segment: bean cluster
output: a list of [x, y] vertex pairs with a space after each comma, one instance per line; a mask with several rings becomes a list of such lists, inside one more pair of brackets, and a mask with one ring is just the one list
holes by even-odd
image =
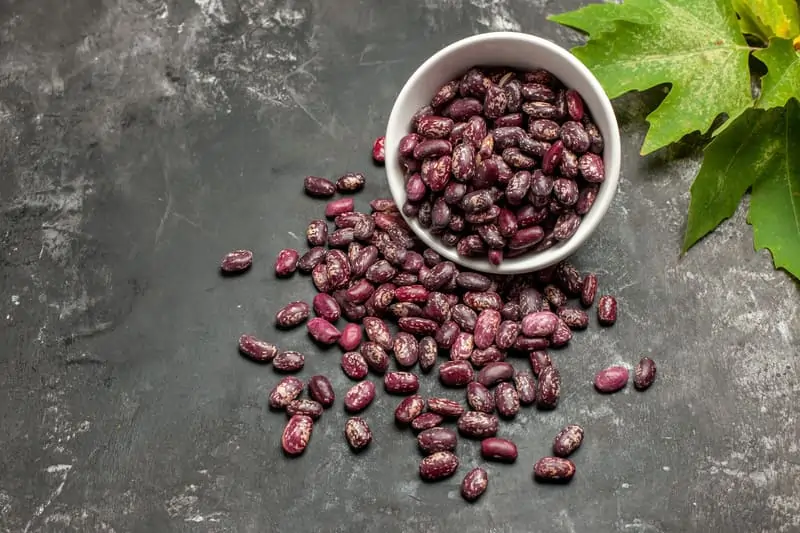
[[500, 264], [503, 259], [544, 250], [569, 239], [577, 232], [583, 216], [592, 208], [606, 174], [602, 155], [604, 142], [579, 93], [565, 86], [547, 70], [522, 72], [507, 68], [475, 68], [442, 86], [427, 105], [417, 111], [411, 121], [411, 131], [400, 140], [398, 148], [400, 163], [405, 175], [406, 201], [402, 208], [405, 215], [416, 219], [445, 245], [455, 247], [460, 256], [486, 256], [491, 263]]

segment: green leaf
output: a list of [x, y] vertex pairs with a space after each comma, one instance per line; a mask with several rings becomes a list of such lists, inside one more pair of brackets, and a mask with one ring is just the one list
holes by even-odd
[[793, 42], [787, 39], [775, 38], [771, 40], [768, 48], [755, 52], [754, 55], [768, 67], [768, 73], [762, 80], [762, 93], [756, 106], [765, 109], [784, 106], [791, 97], [800, 98], [800, 56], [794, 48]]
[[732, 4], [735, 11], [741, 17], [740, 24], [743, 32], [759, 37], [766, 43], [773, 37], [792, 38], [800, 34], [800, 14], [796, 0], [732, 0]]
[[[614, 24], [614, 31], [592, 36], [586, 45], [573, 49], [573, 53], [584, 62], [600, 81], [611, 99], [633, 90], [646, 90], [662, 84], [672, 84], [668, 95], [658, 108], [647, 117], [650, 127], [641, 150], [642, 154], [650, 153], [671, 143], [694, 131], [706, 132], [716, 117], [722, 113], [734, 116], [752, 104], [748, 58], [750, 50], [738, 28], [738, 23], [728, 0], [628, 0], [608, 12], [619, 18]], [[636, 20], [645, 11], [652, 22], [644, 25]], [[609, 20], [599, 23], [600, 28], [608, 28]], [[581, 23], [587, 28], [591, 23]]]
[[758, 175], [752, 191], [748, 220], [753, 226], [755, 249], [770, 249], [775, 267], [785, 269], [800, 280], [800, 103], [795, 99], [791, 99], [785, 108], [780, 108], [765, 112], [773, 115], [779, 114], [782, 120], [778, 121], [779, 134], [776, 138], [779, 149], [772, 153], [771, 173], [764, 175]]
[[758, 176], [774, 172], [774, 153], [779, 147], [776, 135], [780, 133], [778, 126], [780, 111], [770, 113], [750, 108], [733, 121], [728, 127], [706, 146], [701, 167], [690, 189], [691, 197], [683, 248], [684, 252], [735, 212], [743, 194], [750, 188]]
[[653, 20], [647, 11], [642, 11], [638, 7], [613, 3], [603, 3], [589, 5], [574, 11], [548, 16], [548, 20], [592, 35], [615, 30], [615, 21], [625, 20], [642, 24], [648, 24]]

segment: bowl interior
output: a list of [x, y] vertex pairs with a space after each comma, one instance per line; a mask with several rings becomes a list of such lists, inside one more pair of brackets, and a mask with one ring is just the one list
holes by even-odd
[[398, 206], [402, 206], [406, 198], [403, 172], [398, 161], [397, 147], [401, 138], [409, 132], [412, 117], [419, 108], [429, 103], [430, 99], [443, 84], [462, 75], [472, 66], [505, 66], [525, 70], [544, 68], [561, 80], [563, 84], [578, 91], [603, 136], [605, 145], [603, 154], [606, 176], [592, 209], [585, 215], [579, 228], [573, 237], [546, 250], [504, 260], [500, 266], [493, 265], [485, 258], [469, 258], [458, 256], [455, 247], [449, 247], [433, 236], [415, 219], [405, 219], [422, 241], [448, 259], [473, 270], [492, 273], [511, 274], [535, 271], [555, 264], [573, 254], [596, 228], [609, 207], [618, 186], [620, 162], [620, 145], [618, 127], [612, 107], [600, 84], [583, 64], [567, 51], [552, 42], [530, 35], [513, 32], [494, 32], [475, 36], [453, 43], [430, 58], [410, 77], [398, 96], [389, 119], [386, 136], [386, 168], [390, 189]]

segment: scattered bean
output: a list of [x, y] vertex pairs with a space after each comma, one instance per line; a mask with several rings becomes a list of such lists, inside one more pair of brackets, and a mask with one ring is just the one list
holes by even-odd
[[462, 496], [466, 501], [473, 502], [479, 498], [486, 490], [488, 485], [488, 475], [486, 471], [480, 467], [476, 467], [467, 474], [464, 478], [461, 485], [461, 492]]
[[355, 451], [360, 451], [367, 447], [372, 442], [372, 433], [366, 421], [360, 417], [350, 417], [345, 424], [345, 436], [350, 447]]
[[656, 366], [654, 361], [647, 357], [645, 357], [640, 360], [635, 369], [634, 376], [634, 387], [639, 390], [644, 390], [650, 387], [656, 379]]
[[231, 252], [230, 252], [223, 257], [220, 267], [223, 272], [228, 273], [239, 273], [249, 269], [252, 264], [253, 254], [250, 250], [236, 250]]

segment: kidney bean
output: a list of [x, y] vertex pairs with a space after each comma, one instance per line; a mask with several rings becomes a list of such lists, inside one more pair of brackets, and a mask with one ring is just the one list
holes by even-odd
[[537, 406], [541, 409], [552, 409], [556, 407], [560, 394], [560, 373], [554, 366], [550, 365], [541, 369], [538, 376], [537, 391]]
[[572, 332], [568, 325], [561, 319], [559, 317], [559, 322], [556, 329], [550, 337], [550, 347], [560, 347], [565, 345], [571, 340], [572, 336]]
[[545, 174], [553, 174], [555, 170], [560, 164], [564, 149], [563, 141], [559, 140], [554, 143], [543, 157], [542, 162], [542, 169]]
[[581, 121], [584, 117], [584, 104], [580, 94], [576, 91], [571, 89], [566, 91], [565, 97], [566, 99], [568, 114], [571, 119], [575, 121]]
[[553, 194], [560, 203], [566, 206], [574, 205], [577, 202], [579, 193], [578, 186], [576, 182], [572, 180], [564, 178], [559, 178], [554, 181], [553, 188]]
[[521, 323], [521, 330], [524, 335], [530, 337], [546, 337], [552, 334], [555, 330], [558, 324], [558, 316], [549, 311], [538, 311], [524, 316]]
[[420, 175], [421, 174], [412, 174], [409, 178], [405, 185], [407, 198], [409, 202], [419, 202], [426, 198], [428, 192], [427, 188]]
[[[467, 213], [464, 217], [466, 222], [475, 225], [488, 223], [497, 221], [500, 211], [500, 207], [493, 205], [488, 209], [478, 213]], [[482, 252], [486, 248], [478, 237], [479, 236], [469, 236], [464, 239], [474, 239], [467, 248], [470, 248], [474, 251]]]
[[[437, 226], [437, 216], [441, 219], [446, 218], [447, 224], [441, 226], [442, 220], [439, 221], [439, 227], [450, 227], [453, 214], [449, 206], [458, 204], [466, 193], [467, 191], [467, 184], [456, 182], [450, 182], [445, 189], [441, 198], [435, 202], [432, 212], [432, 222], [435, 227]], [[436, 204], [440, 202], [440, 201], [445, 203], [446, 211], [443, 211], [437, 215], [436, 210]], [[445, 216], [441, 213], [446, 213], [446, 217]], [[440, 210], [445, 208], [440, 208]]]
[[359, 352], [351, 351], [343, 354], [341, 361], [341, 366], [345, 374], [350, 378], [356, 380], [361, 380], [367, 376], [369, 368], [366, 360]]
[[508, 96], [504, 89], [493, 84], [490, 84], [487, 88], [483, 107], [484, 115], [489, 118], [495, 119], [500, 117], [507, 112]]
[[518, 454], [516, 445], [510, 440], [494, 437], [490, 437], [481, 441], [481, 454], [484, 459], [508, 463], [512, 463], [516, 461]]
[[552, 366], [552, 362], [550, 357], [548, 353], [544, 350], [537, 350], [530, 353], [529, 357], [531, 366], [534, 376], [538, 377], [543, 369], [547, 367]]
[[461, 200], [460, 207], [467, 213], [477, 213], [489, 209], [492, 205], [494, 200], [489, 190], [483, 189], [466, 194]]
[[519, 351], [525, 351], [540, 350], [550, 346], [550, 341], [548, 338], [534, 337], [527, 337], [520, 335], [515, 342], [513, 349]]
[[524, 135], [519, 138], [519, 146], [520, 150], [527, 154], [537, 157], [542, 158], [551, 147], [551, 143], [535, 139], [530, 135]]
[[[524, 123], [524, 119], [521, 113], [516, 112], [514, 113], [510, 113], [498, 118], [494, 122], [495, 128], [517, 128], [521, 127]], [[515, 141], [518, 142], [518, 139]]]
[[435, 335], [438, 329], [438, 324], [434, 321], [429, 319], [417, 317], [406, 317], [398, 319], [398, 325], [401, 330], [416, 335]]
[[573, 462], [567, 459], [556, 457], [543, 457], [536, 462], [533, 470], [536, 481], [553, 482], [567, 482], [572, 479], [575, 473], [575, 466]]
[[645, 390], [651, 386], [655, 380], [656, 376], [656, 365], [654, 361], [647, 357], [643, 357], [637, 365], [634, 372], [634, 385], [636, 389], [641, 391]]
[[604, 149], [604, 141], [602, 136], [598, 128], [594, 123], [588, 122], [585, 126], [586, 131], [589, 136], [591, 144], [590, 151], [596, 154], [602, 154]]
[[365, 275], [368, 269], [378, 260], [379, 252], [377, 248], [373, 245], [365, 246], [351, 262], [350, 274], [354, 279]]
[[361, 344], [361, 354], [365, 360], [369, 369], [376, 373], [381, 374], [385, 373], [389, 365], [389, 359], [387, 353], [381, 346], [374, 342], [366, 342]]
[[451, 310], [451, 317], [462, 330], [468, 332], [473, 332], [477, 319], [477, 313], [472, 309], [463, 304], [458, 304]]
[[339, 305], [333, 297], [325, 293], [318, 293], [314, 298], [312, 303], [316, 314], [321, 318], [329, 322], [335, 322], [341, 317], [341, 310]]
[[475, 411], [468, 411], [459, 417], [457, 424], [459, 432], [464, 436], [472, 438], [480, 439], [492, 437], [497, 433], [499, 422], [498, 418], [492, 414]]
[[419, 120], [426, 116], [430, 116], [434, 114], [434, 109], [429, 105], [421, 107], [412, 117], [411, 122], [413, 128], [416, 129]]
[[373, 437], [370, 429], [366, 421], [360, 417], [350, 417], [345, 424], [345, 437], [350, 447], [355, 451], [360, 451], [367, 447], [371, 442]]
[[480, 292], [471, 291], [463, 294], [463, 300], [466, 305], [478, 312], [488, 309], [500, 310], [503, 306], [503, 302], [500, 296], [495, 292], [490, 291]]
[[579, 169], [583, 177], [587, 182], [594, 183], [602, 183], [605, 179], [603, 159], [597, 154], [589, 152], [582, 155], [579, 159]]
[[274, 369], [280, 372], [291, 373], [300, 371], [304, 366], [304, 355], [295, 351], [285, 351], [279, 353], [273, 360], [272, 364]]
[[259, 339], [252, 335], [244, 334], [240, 336], [238, 343], [239, 351], [253, 361], [267, 363], [271, 362], [278, 353], [278, 348], [273, 344]]
[[498, 348], [502, 350], [508, 350], [514, 345], [519, 333], [519, 325], [515, 321], [505, 320], [500, 323], [496, 334], [495, 341]]
[[[406, 272], [400, 272], [393, 278], [393, 282], [399, 287], [406, 287], [418, 284], [418, 277], [413, 274]], [[408, 302], [397, 302], [400, 303], [410, 303]]]
[[542, 240], [544, 236], [544, 230], [539, 226], [530, 226], [518, 230], [511, 238], [509, 244], [509, 248], [512, 250], [524, 250], [533, 246]]
[[444, 479], [453, 475], [457, 469], [459, 464], [458, 457], [450, 451], [440, 451], [427, 456], [420, 461], [419, 470], [420, 476], [423, 480], [430, 481], [436, 481]]
[[392, 198], [376, 198], [370, 202], [370, 207], [373, 212], [397, 212], [398, 210], [397, 206]]
[[455, 80], [442, 85], [432, 99], [430, 105], [434, 108], [439, 107], [455, 98], [458, 93], [459, 81]]
[[451, 387], [462, 387], [467, 385], [473, 379], [474, 373], [472, 366], [468, 361], [458, 360], [460, 361], [450, 361], [442, 363], [439, 367], [439, 377], [441, 382], [445, 385]]
[[287, 376], [280, 380], [278, 384], [272, 390], [269, 395], [269, 406], [274, 409], [284, 409], [301, 394], [304, 387], [303, 382], [297, 378], [292, 376]]
[[419, 340], [419, 363], [420, 367], [423, 372], [429, 372], [435, 365], [438, 352], [435, 339], [429, 336], [426, 336]]
[[531, 117], [531, 119], [555, 119], [559, 118], [560, 112], [556, 105], [543, 101], [530, 101], [522, 104], [522, 111]]
[[472, 96], [483, 97], [486, 92], [487, 79], [482, 71], [476, 68], [472, 68], [460, 79], [459, 92], [462, 96]]
[[620, 366], [612, 366], [599, 371], [596, 375], [594, 381], [595, 388], [600, 392], [605, 393], [611, 393], [619, 391], [626, 386], [629, 378], [629, 373], [626, 367]]
[[400, 302], [415, 302], [419, 303], [427, 301], [429, 294], [428, 290], [421, 285], [412, 285], [399, 287], [395, 291], [395, 298]]
[[309, 245], [316, 247], [324, 246], [327, 244], [328, 234], [328, 226], [324, 220], [312, 220], [309, 224], [306, 231], [306, 235]]
[[605, 295], [600, 298], [598, 303], [597, 312], [599, 323], [603, 326], [611, 326], [616, 322], [617, 314], [617, 301], [613, 296]]
[[220, 264], [220, 269], [227, 274], [239, 273], [249, 269], [252, 264], [253, 256], [252, 252], [248, 250], [234, 250], [234, 251], [227, 253], [223, 258]]
[[520, 307], [518, 303], [511, 301], [513, 302], [506, 302], [501, 310], [501, 316], [506, 320], [517, 322], [521, 319], [521, 312]]
[[408, 424], [420, 416], [425, 407], [425, 402], [423, 398], [417, 394], [413, 394], [400, 402], [396, 408], [394, 413], [396, 422], [400, 424]]
[[320, 375], [315, 375], [310, 378], [308, 384], [309, 394], [313, 400], [319, 404], [323, 408], [327, 408], [333, 405], [335, 398], [335, 394], [332, 386], [327, 377]]
[[310, 336], [317, 342], [326, 345], [331, 345], [337, 343], [342, 333], [333, 325], [322, 317], [317, 317], [310, 320], [307, 324], [307, 329]]
[[449, 118], [432, 115], [432, 116], [421, 117], [417, 124], [417, 133], [426, 138], [431, 139], [443, 139], [448, 138], [454, 125], [454, 121]]
[[417, 432], [436, 427], [440, 425], [444, 421], [444, 417], [438, 414], [430, 412], [422, 413], [415, 417], [411, 422], [411, 429]]
[[413, 154], [414, 157], [419, 160], [430, 159], [435, 159], [452, 153], [452, 145], [448, 140], [442, 139], [427, 139], [421, 141], [415, 146]]
[[445, 108], [443, 115], [447, 116], [458, 122], [464, 121], [475, 115], [479, 115], [483, 110], [483, 105], [479, 100], [472, 98], [461, 98], [453, 101]]
[[481, 412], [490, 414], [494, 412], [495, 408], [495, 400], [493, 395], [486, 386], [478, 382], [470, 382], [467, 387], [467, 402], [473, 411]]
[[530, 187], [531, 179], [531, 173], [527, 171], [519, 171], [511, 179], [507, 185], [506, 190], [506, 200], [513, 205], [520, 205], [526, 196]]
[[419, 348], [417, 340], [410, 334], [405, 332], [399, 332], [395, 337], [393, 343], [393, 351], [398, 365], [405, 367], [411, 367], [417, 362], [419, 355]]
[[295, 327], [303, 322], [309, 317], [310, 309], [307, 303], [299, 301], [295, 301], [288, 304], [278, 311], [275, 318], [278, 327], [286, 329]]
[[374, 307], [377, 311], [388, 309], [389, 306], [394, 299], [395, 291], [397, 287], [391, 283], [384, 283], [377, 288], [373, 294], [372, 298]]
[[533, 158], [526, 155], [517, 148], [514, 147], [510, 148], [506, 148], [502, 153], [503, 160], [511, 167], [518, 169], [530, 169], [535, 167], [536, 162]]
[[444, 261], [432, 267], [429, 274], [426, 279], [422, 280], [424, 287], [430, 291], [435, 291], [441, 288], [453, 278], [457, 274], [457, 270], [455, 264], [449, 261]]
[[491, 285], [491, 280], [484, 275], [473, 272], [461, 272], [457, 274], [456, 279], [457, 285], [463, 289], [475, 291], [487, 291]]
[[572, 237], [577, 231], [581, 222], [581, 217], [573, 212], [567, 212], [558, 217], [553, 230], [553, 236], [559, 241], [563, 241]]
[[350, 388], [345, 395], [344, 400], [344, 404], [347, 411], [353, 413], [362, 411], [370, 405], [374, 399], [375, 395], [375, 386], [373, 382], [369, 381], [362, 381]]
[[589, 150], [590, 144], [589, 136], [581, 123], [574, 121], [567, 121], [561, 125], [560, 133], [560, 137], [564, 144], [565, 148], [577, 154], [581, 154]]
[[328, 245], [333, 248], [345, 248], [355, 240], [355, 233], [353, 228], [344, 228], [335, 231], [329, 236]]
[[296, 456], [302, 454], [309, 442], [313, 428], [313, 419], [307, 415], [298, 414], [291, 417], [284, 428], [281, 439], [281, 444], [284, 451], [291, 456]]
[[389, 309], [393, 316], [397, 318], [410, 317], [419, 317], [423, 316], [423, 309], [417, 304], [410, 302], [397, 302], [389, 306]]
[[473, 116], [470, 117], [464, 130], [463, 137], [467, 144], [471, 145], [473, 149], [478, 149], [481, 147], [482, 141], [486, 138], [488, 133], [486, 121], [480, 116]]
[[431, 292], [429, 294], [428, 301], [424, 309], [424, 317], [435, 321], [441, 324], [449, 320], [451, 315], [451, 306], [449, 300], [446, 295], [440, 292]]
[[464, 361], [469, 360], [474, 348], [474, 339], [473, 335], [467, 332], [458, 332], [455, 337], [450, 349], [450, 359], [453, 361]]
[[394, 277], [397, 271], [395, 269], [389, 262], [384, 259], [379, 259], [370, 266], [366, 271], [365, 275], [367, 280], [373, 283], [379, 284], [386, 283]]
[[365, 315], [366, 317], [366, 307], [363, 305], [354, 304], [346, 302], [342, 307], [342, 314], [348, 321], [355, 322], [361, 321]]
[[485, 349], [477, 349], [473, 350], [470, 360], [474, 366], [479, 368], [485, 365], [493, 362], [502, 361], [505, 359], [505, 354], [499, 350], [496, 346], [491, 346]]
[[455, 451], [457, 444], [457, 434], [452, 430], [447, 428], [437, 427], [424, 430], [417, 435], [417, 440], [419, 448], [424, 454], [429, 455], [438, 452], [448, 451], [450, 452]]
[[398, 146], [398, 151], [401, 157], [413, 157], [414, 149], [422, 140], [421, 136], [416, 133], [411, 133], [404, 136], [401, 140]]
[[554, 455], [563, 458], [569, 456], [580, 447], [584, 436], [584, 430], [578, 425], [571, 424], [564, 427], [554, 439], [553, 448]]
[[477, 381], [481, 384], [487, 387], [491, 387], [501, 382], [511, 380], [514, 375], [514, 368], [509, 363], [503, 362], [490, 362], [484, 366], [478, 374]]
[[444, 322], [437, 332], [435, 338], [436, 343], [440, 348], [451, 349], [454, 345], [458, 336], [461, 332], [457, 324], [452, 319]]
[[488, 484], [488, 475], [485, 470], [479, 467], [476, 467], [467, 474], [464, 478], [461, 485], [461, 494], [464, 499], [469, 502], [474, 502], [486, 491]]
[[520, 404], [518, 393], [513, 384], [508, 382], [500, 382], [495, 389], [495, 402], [498, 413], [502, 416], [506, 418], [514, 417], [519, 412]]
[[530, 372], [517, 372], [514, 377], [514, 384], [518, 394], [520, 405], [530, 405], [535, 403], [536, 397], [536, 383], [533, 376]]
[[568, 307], [560, 307], [557, 312], [558, 315], [570, 329], [585, 329], [588, 325], [588, 316], [586, 312], [580, 309]]
[[557, 287], [553, 285], [546, 285], [543, 291], [546, 298], [552, 307], [557, 308], [562, 306], [567, 303], [567, 298], [565, 294]]
[[298, 260], [297, 267], [302, 273], [310, 273], [314, 267], [323, 262], [327, 253], [327, 249], [320, 247], [314, 247], [307, 252]]
[[[336, 189], [341, 193], [350, 193], [362, 190], [366, 182], [364, 175], [360, 173], [347, 173], [340, 177], [336, 183]], [[376, 161], [381, 162], [385, 161], [384, 145], [385, 139], [381, 137], [376, 140], [373, 150], [373, 157]], [[376, 152], [376, 148], [379, 150]]]
[[534, 139], [541, 141], [554, 141], [560, 138], [560, 127], [558, 123], [549, 119], [538, 119], [530, 122], [529, 127], [529, 132]]
[[499, 311], [489, 308], [480, 312], [476, 321], [474, 331], [474, 338], [475, 348], [484, 349], [494, 344], [499, 327], [502, 318]]
[[387, 393], [392, 394], [398, 394], [402, 395], [415, 393], [419, 387], [418, 377], [412, 373], [395, 371], [397, 372], [387, 372], [384, 376], [384, 387]]
[[335, 185], [329, 179], [313, 176], [309, 176], [304, 179], [304, 191], [310, 196], [323, 198], [333, 196], [336, 191]]
[[[523, 99], [536, 102], [555, 102], [555, 91], [546, 85], [538, 83], [526, 83], [521, 87]], [[523, 110], [525, 105], [523, 104]]]
[[598, 186], [595, 184], [589, 184], [580, 191], [578, 199], [575, 205], [575, 210], [577, 214], [584, 215], [589, 212], [595, 201], [599, 190]]
[[[493, 139], [493, 151], [501, 153], [507, 149], [512, 148], [517, 148], [519, 143], [519, 138], [525, 134], [525, 131], [521, 128], [517, 126], [511, 127], [497, 127], [491, 131], [489, 138]], [[491, 153], [485, 155], [485, 157], [491, 156]]]
[[352, 198], [342, 198], [340, 199], [334, 200], [328, 203], [325, 210], [326, 217], [330, 218], [334, 218], [339, 215], [354, 211], [354, 203]]
[[288, 416], [301, 415], [308, 416], [314, 420], [319, 419], [323, 412], [323, 408], [321, 404], [313, 400], [305, 399], [296, 399], [287, 404], [286, 411]]
[[585, 307], [590, 307], [594, 302], [596, 296], [598, 283], [597, 276], [594, 274], [590, 273], [583, 279], [580, 298], [581, 304]]

